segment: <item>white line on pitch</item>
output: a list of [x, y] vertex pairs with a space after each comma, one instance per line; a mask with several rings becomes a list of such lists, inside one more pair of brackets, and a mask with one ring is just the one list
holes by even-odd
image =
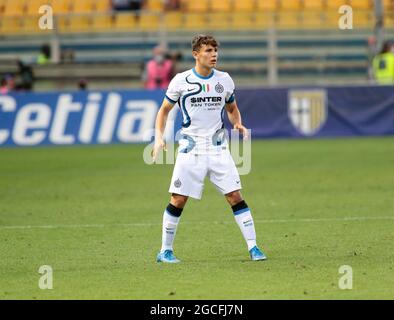
[[[68, 224], [58, 225], [31, 225], [9, 226], [0, 226], [0, 230], [21, 229], [46, 229], [69, 228], [96, 228], [119, 227], [140, 227], [161, 226], [161, 222], [159, 223], [140, 223], [118, 224], [83, 224], [77, 225], [73, 224], [67, 225]], [[354, 221], [377, 220], [394, 220], [394, 216], [383, 216], [379, 217], [354, 217], [332, 218], [311, 218], [289, 219], [277, 219], [255, 220], [255, 223], [286, 223], [309, 222], [319, 222], [342, 221], [342, 222], [349, 221]], [[181, 224], [206, 224], [210, 223], [217, 224], [231, 224], [235, 222], [231, 221], [185, 221]]]

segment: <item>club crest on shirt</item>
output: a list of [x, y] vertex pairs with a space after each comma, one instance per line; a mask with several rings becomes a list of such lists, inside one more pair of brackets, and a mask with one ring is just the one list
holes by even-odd
[[174, 182], [174, 186], [177, 188], [180, 188], [182, 184], [179, 178]]
[[223, 85], [222, 85], [218, 82], [216, 86], [215, 87], [215, 91], [218, 93], [223, 93], [224, 89]]

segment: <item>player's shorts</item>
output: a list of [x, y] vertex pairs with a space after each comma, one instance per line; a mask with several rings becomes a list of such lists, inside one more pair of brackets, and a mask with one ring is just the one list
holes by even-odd
[[219, 154], [204, 154], [178, 153], [169, 190], [169, 192], [191, 197], [197, 199], [201, 199], [204, 186], [204, 180], [207, 175], [218, 191], [224, 195], [242, 188], [239, 175], [233, 159], [229, 151], [225, 150]]

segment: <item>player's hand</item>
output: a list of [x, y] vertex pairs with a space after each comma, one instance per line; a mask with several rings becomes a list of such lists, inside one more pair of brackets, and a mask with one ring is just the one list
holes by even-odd
[[163, 149], [165, 151], [167, 151], [166, 145], [164, 141], [165, 140], [160, 139], [158, 140], [156, 140], [151, 154], [152, 156], [153, 161], [154, 163], [161, 149]]
[[243, 137], [244, 140], [248, 139], [249, 137], [248, 129], [241, 124], [235, 124], [234, 127], [234, 129], [239, 131]]

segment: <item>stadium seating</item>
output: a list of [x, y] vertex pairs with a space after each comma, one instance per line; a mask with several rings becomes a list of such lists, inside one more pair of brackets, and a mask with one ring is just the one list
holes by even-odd
[[385, 12], [385, 25], [390, 27], [393, 28], [394, 28], [394, 0], [383, 0], [383, 4]]
[[277, 20], [276, 26], [279, 28], [284, 29], [293, 29], [298, 27], [301, 23], [301, 17], [299, 12], [297, 11], [293, 11], [295, 12], [285, 12], [278, 15]]
[[330, 1], [326, 1], [326, 5], [327, 9], [337, 10], [338, 12], [338, 8], [339, 8], [343, 5], [349, 5], [349, 0], [328, 0]]
[[323, 12], [319, 10], [310, 10], [302, 12], [301, 26], [304, 28], [315, 29], [320, 29], [325, 27], [325, 25], [323, 22], [324, 12]]
[[323, 9], [324, 5], [324, 1], [322, 0], [304, 0], [303, 5], [305, 10], [313, 10], [320, 11]]
[[[127, 17], [112, 17], [111, 15], [122, 15], [111, 10], [110, 0], [85, 0], [81, 1], [71, 0], [0, 0], [0, 12], [5, 17], [14, 17], [22, 20], [11, 23], [9, 27], [2, 28], [9, 33], [32, 33], [41, 31], [36, 28], [28, 29], [33, 24], [23, 23], [23, 16], [36, 16], [41, 5], [48, 4], [52, 6], [55, 16], [68, 15], [90, 15], [90, 18], [79, 18], [69, 17], [64, 19], [63, 27], [59, 29], [60, 32], [67, 30], [70, 20], [76, 21], [76, 27], [71, 27], [74, 33], [78, 30], [85, 30], [86, 20], [91, 27], [90, 32], [110, 31], [114, 27], [120, 30], [132, 31], [157, 31], [162, 24], [170, 30], [182, 29], [184, 22], [186, 30], [210, 30], [227, 28], [232, 29], [264, 29], [269, 25], [284, 29], [311, 28], [337, 28], [339, 15], [338, 8], [345, 3], [353, 7], [354, 26], [362, 28], [370, 28], [373, 23], [373, 0], [247, 0], [239, 1], [231, 0], [215, 1], [211, 0], [191, 1], [182, 0], [182, 11], [164, 12], [163, 0], [147, 0], [146, 5], [140, 19], [133, 20]], [[390, 12], [394, 11], [394, 0], [383, 0], [387, 22], [389, 26], [392, 20]], [[264, 22], [261, 13], [270, 14], [269, 20]], [[217, 17], [221, 21], [213, 21], [212, 17]], [[107, 13], [108, 18], [101, 15]], [[96, 14], [101, 16], [96, 19]]]
[[[90, 34], [93, 21], [83, 21], [69, 31], [70, 21], [63, 16], [58, 17], [61, 30], [60, 42], [62, 47], [75, 51], [75, 62], [64, 66], [60, 64], [44, 70], [40, 68], [34, 70], [38, 80], [36, 88], [43, 90], [54, 87], [63, 88], [61, 83], [67, 83], [68, 88], [73, 88], [83, 73], [91, 74], [89, 81], [92, 88], [106, 86], [110, 86], [105, 80], [105, 73], [100, 70], [111, 64], [111, 77], [117, 77], [121, 71], [130, 82], [121, 82], [117, 85], [139, 86], [140, 65], [151, 56], [151, 48], [161, 40], [156, 32], [142, 37], [138, 26], [139, 20], [132, 14], [124, 13], [121, 20], [117, 16], [112, 26], [114, 33], [98, 33], [93, 37], [89, 34], [76, 34], [79, 30], [88, 28]], [[281, 81], [293, 81], [297, 83], [308, 81], [318, 74], [320, 79], [330, 79], [343, 82], [347, 79], [365, 79], [366, 69], [368, 59], [366, 48], [370, 28], [364, 31], [338, 32], [337, 28], [325, 31], [326, 37], [321, 37], [321, 33], [314, 30], [299, 32], [285, 30], [289, 24], [278, 29], [277, 55], [279, 72]], [[261, 28], [269, 28], [273, 18], [272, 14], [239, 12], [234, 15], [240, 19], [232, 19], [232, 28], [227, 30], [217, 30], [215, 34], [221, 43], [220, 68], [226, 70], [232, 74], [239, 84], [264, 83], [266, 75], [269, 54], [267, 50], [268, 44], [267, 33], [260, 30], [253, 31], [236, 26], [235, 20], [251, 20]], [[24, 40], [7, 42], [0, 41], [0, 59], [4, 56], [4, 52], [15, 52], [26, 61], [35, 61], [41, 45], [47, 41], [47, 37], [31, 38], [27, 47]], [[197, 29], [184, 27], [186, 33], [168, 32], [167, 37], [171, 51], [180, 50], [185, 58], [178, 66], [179, 71], [189, 67], [192, 60], [190, 56], [190, 38]], [[137, 31], [125, 34], [114, 30], [115, 26], [123, 31]], [[94, 75], [91, 67], [92, 63], [98, 66]], [[208, 21], [198, 20], [199, 24], [209, 25]], [[207, 19], [207, 15], [196, 15], [201, 18]], [[12, 28], [8, 23], [8, 34]], [[185, 25], [188, 15], [185, 15]], [[72, 33], [72, 38], [67, 34]]]
[[232, 15], [228, 13], [224, 12], [214, 12], [207, 15], [208, 19], [208, 23], [207, 26], [209, 30], [222, 30], [231, 29], [232, 27], [231, 19]]
[[69, 32], [75, 33], [82, 32], [90, 32], [92, 31], [91, 27], [92, 23], [91, 22], [91, 17], [88, 15], [72, 15], [66, 18], [65, 32]]
[[178, 30], [182, 29], [183, 25], [183, 14], [180, 12], [169, 12], [164, 15], [164, 23], [167, 27], [168, 30]]
[[[3, 18], [12, 17], [21, 21], [11, 21], [7, 27], [4, 20], [1, 28], [8, 34], [42, 32], [33, 26], [29, 28], [27, 21], [35, 22], [39, 7], [44, 4], [50, 4], [59, 23], [59, 32], [99, 32], [116, 30], [123, 31], [145, 31], [150, 32], [155, 31], [164, 26], [172, 32], [178, 29], [195, 30], [206, 30], [210, 31], [227, 29], [258, 30], [271, 26], [283, 29], [312, 28], [337, 28], [339, 15], [338, 9], [342, 4], [352, 5], [354, 17], [353, 22], [355, 27], [362, 28], [369, 28], [374, 24], [373, 9], [373, 0], [245, 0], [241, 1], [231, 0], [216, 1], [212, 0], [191, 1], [181, 0], [182, 10], [178, 11], [164, 12], [163, 0], [146, 0], [146, 6], [138, 19], [121, 13], [112, 11], [109, 0], [0, 0], [0, 14]], [[386, 24], [390, 27], [394, 9], [392, 0], [383, 0], [386, 18]], [[79, 18], [72, 15], [83, 15]], [[25, 16], [30, 18], [24, 21]]]
[[263, 13], [259, 13], [254, 16], [255, 20], [254, 21], [255, 28], [260, 29], [265, 29], [273, 27], [275, 24], [275, 16], [271, 13], [261, 14]]
[[373, 0], [350, 0], [350, 5], [351, 5], [353, 9], [360, 9], [367, 10], [373, 8]]
[[126, 31], [132, 31], [136, 29], [138, 25], [137, 24], [137, 20], [135, 14], [127, 13], [123, 13], [115, 16], [115, 21], [114, 25], [117, 30]]
[[51, 5], [53, 9], [53, 13], [56, 15], [66, 14], [70, 13], [72, 6], [73, 1], [71, 0], [52, 0], [51, 3]]
[[232, 0], [223, 0], [219, 1], [212, 1], [211, 4], [211, 10], [214, 11], [231, 11], [232, 9]]
[[353, 20], [355, 28], [356, 27], [366, 28], [370, 28], [372, 29], [375, 25], [375, 21], [374, 12], [372, 11], [363, 11], [359, 12], [355, 11]]
[[161, 0], [148, 0], [146, 4], [146, 5], [145, 9], [155, 11], [163, 11], [164, 7], [163, 5], [163, 1]]
[[253, 0], [245, 0], [241, 1], [235, 1], [233, 5], [234, 7], [234, 12], [237, 13], [241, 11], [244, 12], [253, 12], [255, 8], [255, 1]]
[[106, 0], [96, 0], [94, 1], [95, 5], [95, 12], [103, 13], [112, 11], [111, 10], [110, 1]]
[[302, 6], [302, 2], [299, 0], [282, 0], [280, 4], [281, 4], [280, 7], [281, 10], [287, 10], [296, 11], [300, 10]]
[[26, 4], [26, 11], [28, 15], [37, 15], [39, 12], [39, 8], [44, 5], [50, 5], [51, 0], [28, 0]]
[[20, 32], [21, 27], [20, 24], [20, 20], [15, 18], [11, 16], [4, 16], [0, 21], [0, 34], [14, 34]]
[[151, 13], [143, 13], [145, 14], [141, 14], [138, 19], [139, 20], [138, 27], [143, 31], [153, 31], [158, 30], [158, 29], [160, 25], [160, 18], [157, 14]]
[[185, 23], [184, 28], [188, 30], [195, 30], [199, 29], [203, 26], [207, 26], [207, 22], [206, 15], [202, 15], [199, 13], [188, 13], [185, 17]]
[[322, 14], [324, 26], [325, 25], [328, 28], [338, 28], [339, 18], [339, 13], [336, 11], [327, 11]]
[[206, 0], [201, 0], [197, 1], [183, 1], [182, 4], [189, 12], [207, 12], [210, 8], [210, 1]]
[[263, 11], [274, 11], [278, 9], [279, 7], [279, 1], [275, 0], [256, 0], [256, 5], [258, 10]]
[[385, 18], [384, 22], [386, 27], [390, 28], [394, 28], [394, 14], [392, 11], [391, 14], [385, 16]]
[[38, 15], [28, 15], [21, 19], [20, 32], [26, 34], [35, 34], [39, 32], [40, 34], [51, 33], [52, 31], [48, 29], [40, 29], [38, 23], [40, 16]]
[[25, 0], [7, 0], [3, 2], [3, 15], [6, 16], [15, 16], [13, 17], [22, 16], [25, 12], [25, 4], [26, 4]]
[[255, 28], [254, 12], [245, 12], [239, 11], [241, 12], [236, 12], [233, 16], [232, 24], [234, 29], [238, 30], [247, 29], [251, 29]]
[[[267, 29], [273, 27], [277, 29], [278, 39], [278, 69], [280, 76], [307, 79], [317, 73], [322, 77], [337, 77], [343, 80], [346, 76], [364, 79], [367, 62], [367, 39], [372, 33], [374, 21], [373, 0], [234, 0], [216, 1], [212, 0], [190, 1], [182, 0], [182, 11], [164, 11], [162, 0], [147, 0], [145, 9], [138, 14], [130, 12], [115, 12], [111, 9], [109, 0], [21, 0], [0, 0], [0, 33], [5, 40], [0, 42], [0, 58], [10, 53], [14, 53], [27, 61], [34, 62], [41, 45], [50, 39], [47, 34], [50, 30], [39, 30], [37, 22], [39, 18], [38, 9], [42, 4], [51, 4], [54, 10], [60, 42], [75, 52], [76, 63], [113, 64], [113, 70], [123, 71], [119, 64], [124, 63], [135, 68], [134, 83], [139, 82], [140, 64], [147, 59], [154, 44], [158, 42], [161, 28], [165, 25], [171, 50], [180, 49], [187, 60], [180, 62], [180, 68], [188, 67], [191, 60], [189, 48], [185, 46], [190, 40], [190, 35], [201, 32], [211, 32], [218, 36], [222, 45], [221, 67], [233, 73], [241, 82], [250, 83], [252, 78], [262, 79], [266, 76], [269, 55], [267, 51], [268, 44]], [[338, 33], [339, 5], [347, 4], [353, 7], [353, 22], [355, 30]], [[394, 11], [393, 0], [383, 0], [387, 35], [391, 34], [394, 27]], [[21, 42], [13, 35], [26, 35], [37, 44], [35, 48]], [[110, 39], [123, 36], [125, 41], [117, 39], [115, 47]], [[49, 73], [44, 77], [50, 77], [50, 72], [39, 68], [38, 72]], [[354, 32], [363, 32], [361, 36], [354, 39]], [[322, 37], [319, 29], [323, 29], [328, 38]], [[13, 42], [18, 44], [13, 52]], [[77, 66], [73, 65], [73, 71], [78, 70]], [[188, 36], [180, 39], [185, 32]], [[71, 72], [68, 76], [73, 80]]]
[[94, 0], [85, 0], [81, 1], [74, 1], [73, 4], [72, 8], [72, 12], [78, 14], [86, 14], [90, 13], [94, 11]]
[[92, 17], [92, 29], [96, 32], [103, 32], [111, 30], [111, 29], [113, 25], [113, 17], [109, 15], [96, 15]]
[[389, 11], [393, 11], [394, 9], [394, 0], [383, 0], [383, 5], [385, 9]]

